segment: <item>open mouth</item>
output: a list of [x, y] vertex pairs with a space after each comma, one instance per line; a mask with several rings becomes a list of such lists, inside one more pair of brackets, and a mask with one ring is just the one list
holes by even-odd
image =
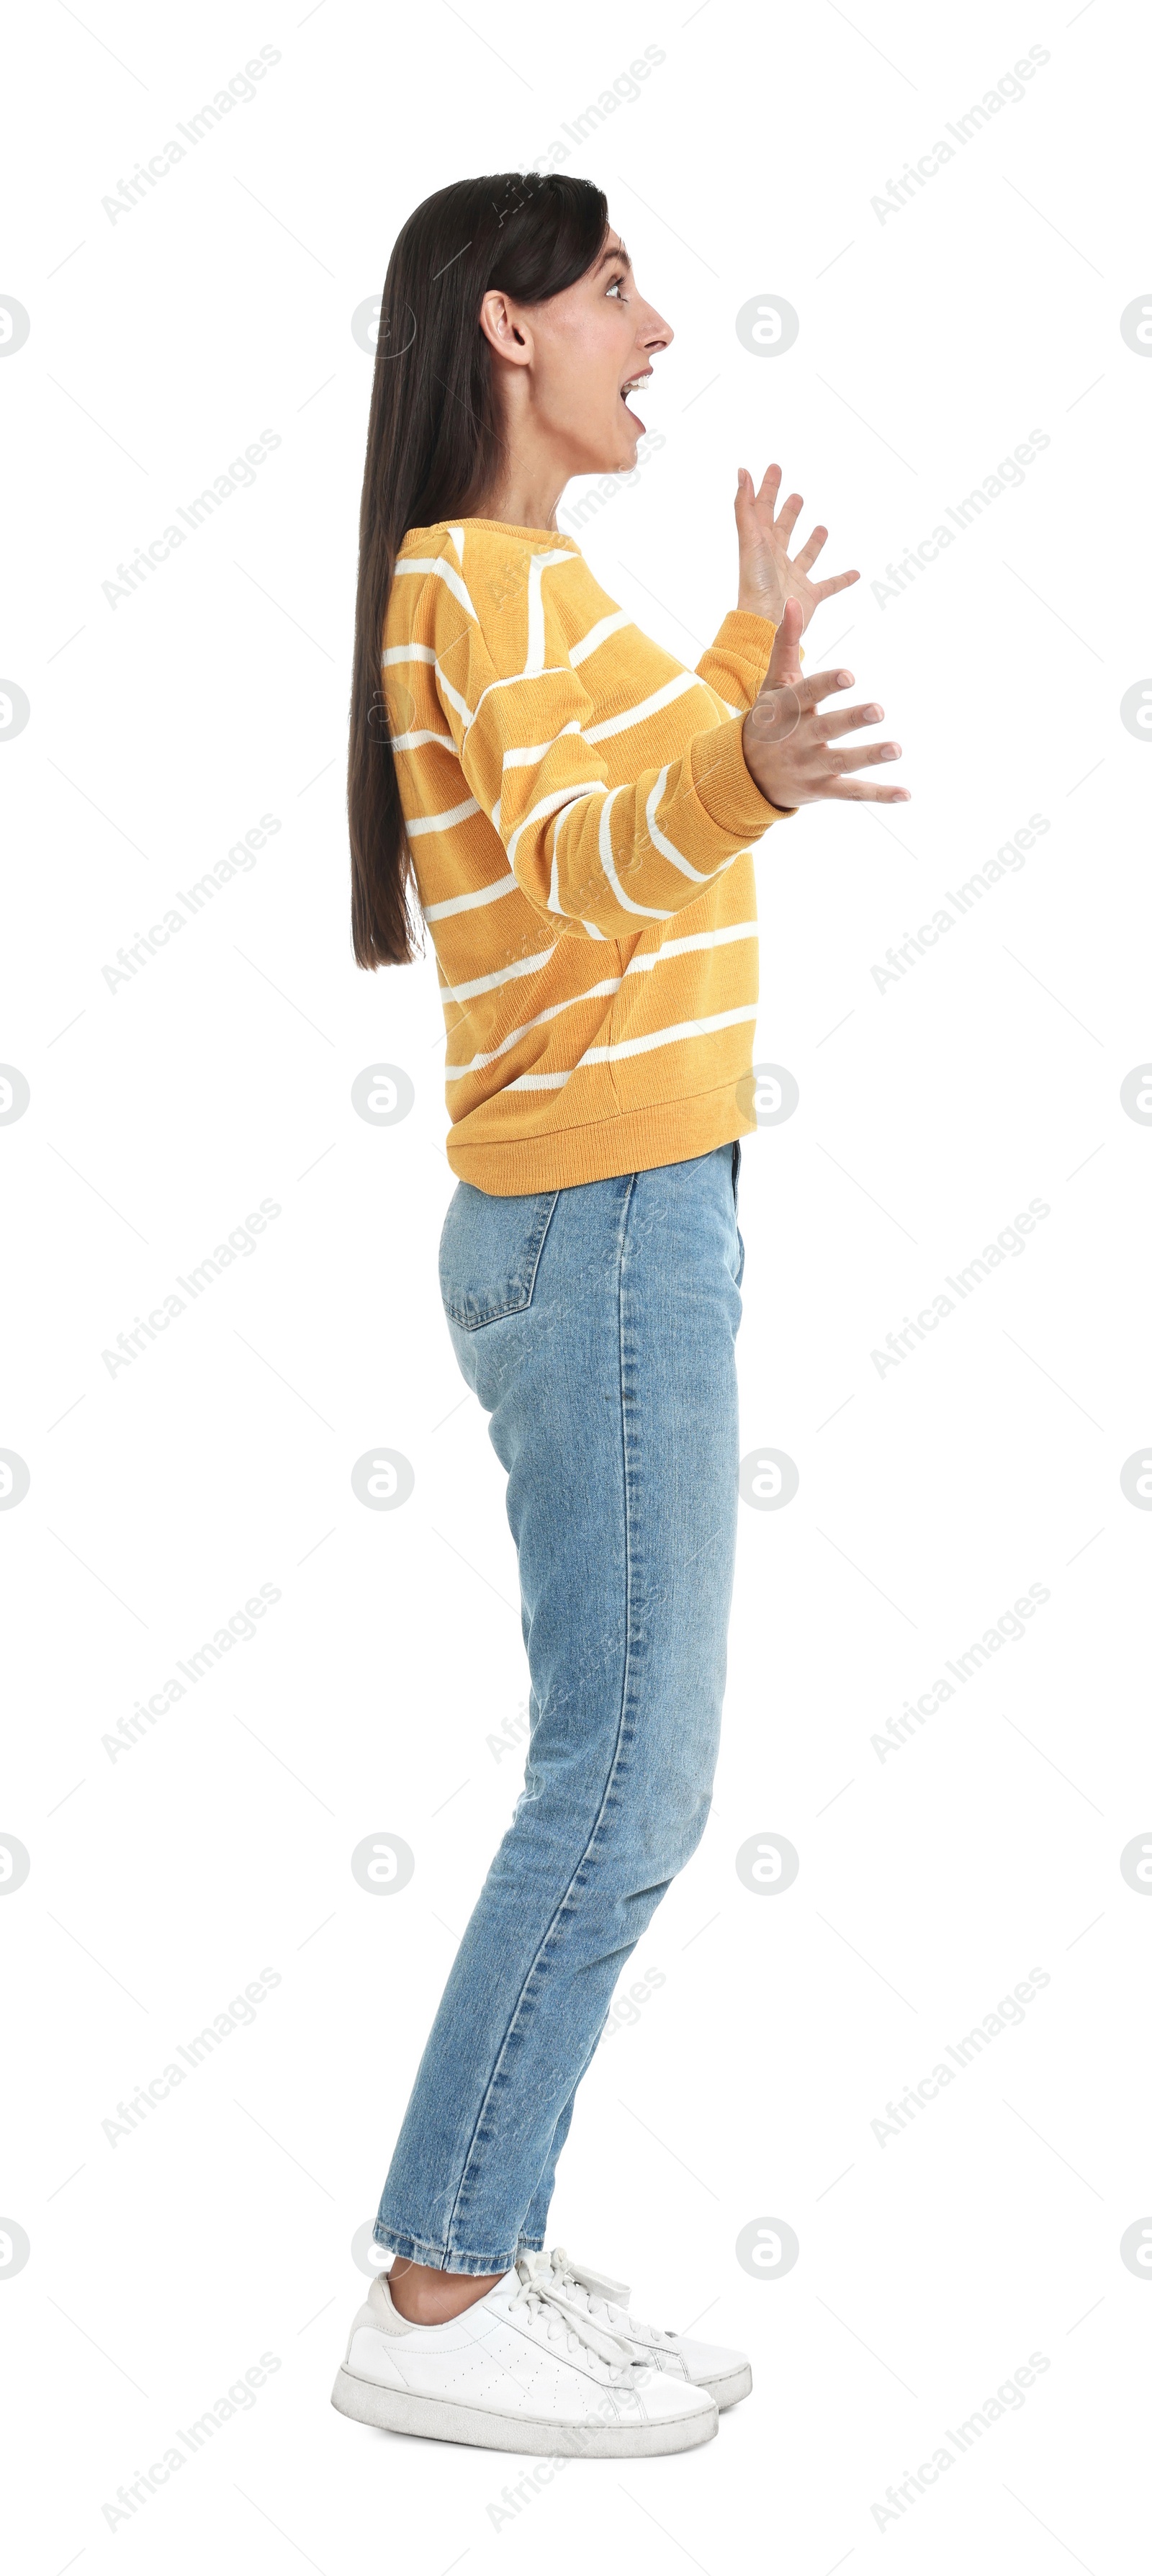
[[628, 395], [650, 379], [653, 370], [649, 368], [639, 372], [623, 384], [620, 389], [620, 398], [634, 423], [643, 431], [645, 425], [631, 408], [627, 399]]

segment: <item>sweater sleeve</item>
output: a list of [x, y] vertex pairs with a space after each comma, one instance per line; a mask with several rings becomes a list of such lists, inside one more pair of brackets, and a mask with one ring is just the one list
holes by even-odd
[[[543, 619], [538, 618], [526, 668], [500, 667], [523, 656], [510, 650], [506, 591], [486, 602], [484, 567], [468, 564], [467, 582], [446, 562], [432, 581], [431, 620], [437, 689], [470, 793], [501, 836], [515, 880], [536, 908], [591, 936], [634, 937], [647, 923], [669, 919], [688, 906], [782, 815], [758, 790], [742, 758], [743, 711], [718, 721], [713, 682], [684, 670], [663, 686], [645, 708], [645, 761], [630, 783], [608, 787], [599, 746], [604, 737], [625, 732], [640, 711], [629, 707], [596, 722], [594, 705], [552, 620], [545, 653]], [[684, 745], [682, 709], [664, 761], [659, 758], [660, 712], [690, 693], [699, 728]], [[725, 628], [756, 628], [755, 656], [770, 652], [774, 630], [767, 621], [734, 615], [726, 619], [714, 652], [725, 652]], [[751, 675], [753, 656], [736, 654]]]
[[[777, 630], [776, 625], [757, 614], [740, 610], [726, 614], [714, 643], [705, 650], [696, 666], [696, 673], [728, 708], [730, 713], [743, 715], [754, 705], [766, 677]], [[775, 809], [773, 819], [786, 819], [799, 809]], [[798, 647], [800, 663], [804, 662], [804, 647]]]
[[[726, 614], [714, 643], [705, 650], [695, 668], [697, 674], [735, 714], [750, 710], [766, 677], [777, 630], [774, 624], [756, 614], [739, 610]], [[799, 658], [804, 659], [803, 646]]]

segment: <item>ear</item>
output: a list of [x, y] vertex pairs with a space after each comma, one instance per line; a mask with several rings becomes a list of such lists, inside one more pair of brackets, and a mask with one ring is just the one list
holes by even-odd
[[479, 316], [480, 325], [494, 350], [507, 361], [516, 365], [530, 364], [533, 353], [531, 327], [515, 318], [517, 309], [503, 291], [494, 289], [486, 292], [482, 300]]

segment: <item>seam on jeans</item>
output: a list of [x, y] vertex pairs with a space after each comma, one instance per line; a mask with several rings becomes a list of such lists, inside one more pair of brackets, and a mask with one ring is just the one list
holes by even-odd
[[625, 1652], [620, 1711], [615, 1741], [597, 1813], [586, 1842], [524, 1976], [485, 2089], [465, 2155], [445, 2234], [450, 2243], [455, 2216], [468, 2179], [477, 2138], [501, 2072], [501, 2067], [531, 1980], [570, 1901], [573, 1887], [595, 1843], [617, 1773], [628, 1706], [632, 1655], [632, 1533], [624, 1411], [623, 1346], [623, 1267], [627, 1227], [638, 1173], [628, 1174], [628, 1191], [622, 1209], [618, 1238], [618, 1344], [620, 1380], [625, 1558]]
[[[491, 1323], [525, 1311], [532, 1304], [537, 1274], [545, 1243], [560, 1193], [558, 1186], [555, 1190], [527, 1194], [539, 1199], [550, 1198], [550, 1203], [539, 1232], [529, 1278], [518, 1296], [476, 1318], [451, 1303], [441, 1286], [442, 1301], [447, 1318], [469, 1334], [483, 1330]], [[446, 1216], [440, 1242], [447, 1229]]]
[[436, 2244], [406, 2230], [389, 2227], [384, 2234], [374, 2233], [373, 2242], [403, 2259], [424, 2263], [428, 2257], [428, 2268], [449, 2269], [449, 2256], [456, 2270], [474, 2277], [482, 2277], [510, 2271], [518, 2258], [516, 2251], [498, 2256], [482, 2255]]

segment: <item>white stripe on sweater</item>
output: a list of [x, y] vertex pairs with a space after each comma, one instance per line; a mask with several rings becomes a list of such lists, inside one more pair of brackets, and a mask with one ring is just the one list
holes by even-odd
[[569, 1071], [557, 1074], [536, 1075], [525, 1074], [503, 1088], [510, 1090], [532, 1090], [558, 1087], [583, 1067], [628, 1057], [668, 1044], [682, 1042], [756, 1019], [758, 1005], [745, 1006], [632, 1039], [601, 1047], [590, 1048]]
[[655, 821], [656, 812], [663, 798], [668, 775], [669, 763], [661, 772], [647, 800], [646, 809], [646, 820], [653, 845], [686, 877], [697, 884], [708, 884], [716, 871], [698, 871], [660, 830]]
[[476, 613], [462, 578], [458, 572], [441, 558], [400, 557], [394, 563], [394, 575], [415, 574], [441, 578], [474, 622], [479, 624]]
[[[553, 666], [546, 670], [505, 675], [490, 682], [481, 694], [474, 711], [468, 718], [467, 730], [471, 730], [477, 719], [487, 697], [498, 689], [522, 686], [526, 679], [533, 681], [547, 677], [571, 677], [570, 673], [564, 666]], [[438, 676], [443, 677], [438, 664]]]
[[554, 943], [547, 948], [516, 960], [513, 964], [463, 983], [452, 984], [445, 981], [441, 988], [441, 999], [461, 1004], [483, 993], [499, 989], [507, 982], [534, 972], [548, 963], [554, 953]]
[[597, 742], [644, 722], [687, 691], [704, 685], [694, 673], [683, 671], [671, 678], [656, 691], [632, 708], [622, 710], [586, 729], [584, 739], [590, 743]]
[[619, 609], [597, 622], [582, 639], [569, 648], [569, 659], [572, 666], [577, 667], [611, 635], [633, 622], [625, 609]]
[[[510, 1031], [493, 1055], [516, 1043], [542, 1017], [550, 1017], [591, 997], [613, 993], [628, 976], [651, 970], [673, 957], [756, 937], [758, 927], [754, 920], [661, 941], [659, 947], [646, 954], [635, 955], [624, 968], [624, 977], [601, 983], [567, 997], [533, 1019], [518, 1025]], [[554, 946], [521, 959], [510, 966], [465, 983], [442, 986], [442, 999], [461, 1004], [547, 965], [555, 953]], [[448, 1068], [458, 1076], [493, 1058], [478, 1055], [468, 1064]], [[595, 935], [604, 941], [606, 934], [597, 931]]]
[[510, 873], [491, 884], [422, 908], [423, 918], [428, 921], [448, 918], [481, 907], [514, 891], [521, 891], [514, 876]]
[[618, 991], [621, 979], [617, 977], [605, 980], [582, 993], [545, 1007], [529, 1021], [506, 1035], [495, 1048], [478, 1053], [464, 1063], [446, 1063], [445, 1072], [447, 1081], [458, 1081], [496, 1061], [518, 1043], [525, 1034], [554, 1018], [578, 1002], [608, 998]]
[[466, 729], [473, 719], [466, 702], [448, 679], [431, 646], [412, 643], [387, 648], [381, 658], [381, 667], [402, 663], [414, 662], [435, 666], [440, 693], [460, 716]]
[[652, 919], [666, 920], [672, 917], [670, 910], [639, 904], [625, 893], [616, 871], [611, 836], [611, 807], [615, 797], [622, 791], [618, 786], [608, 794], [601, 810], [598, 847], [601, 866], [606, 879], [622, 908], [634, 914]]
[[559, 812], [560, 808], [584, 800], [589, 794], [607, 791], [607, 781], [600, 780], [565, 786], [552, 791], [531, 808], [515, 828], [507, 845], [509, 861], [513, 863], [520, 838], [529, 827], [540, 820]]
[[[582, 731], [578, 719], [573, 718], [549, 741], [533, 745], [512, 747], [503, 752], [503, 769], [542, 763], [558, 741], [575, 734], [585, 743], [591, 744], [640, 724], [673, 702], [687, 690], [704, 685], [693, 674], [685, 672], [676, 675], [642, 702]], [[514, 675], [518, 678], [546, 676], [535, 673]], [[507, 683], [498, 682], [489, 685], [500, 686]]]
[[573, 718], [560, 729], [560, 733], [549, 741], [538, 745], [516, 747], [503, 751], [502, 770], [542, 763], [558, 741], [573, 735], [583, 739], [578, 718]]
[[582, 561], [581, 555], [562, 549], [532, 555], [529, 562], [528, 579], [527, 652], [523, 676], [538, 675], [544, 668], [545, 627], [542, 579], [545, 570], [555, 565]]
[[[651, 970], [670, 957], [756, 937], [758, 925], [754, 920], [720, 927], [715, 929], [662, 940], [659, 947], [649, 952], [633, 956], [625, 971], [629, 974]], [[750, 855], [743, 851], [736, 856]]]
[[649, 1051], [666, 1044], [684, 1041], [756, 1019], [758, 1012], [758, 1004], [741, 1006], [604, 1046], [590, 1049], [580, 1061], [590, 1063], [620, 1059]]
[[451, 809], [439, 813], [421, 817], [406, 818], [405, 827], [409, 838], [440, 830], [446, 830], [482, 810], [474, 797], [470, 797]]

